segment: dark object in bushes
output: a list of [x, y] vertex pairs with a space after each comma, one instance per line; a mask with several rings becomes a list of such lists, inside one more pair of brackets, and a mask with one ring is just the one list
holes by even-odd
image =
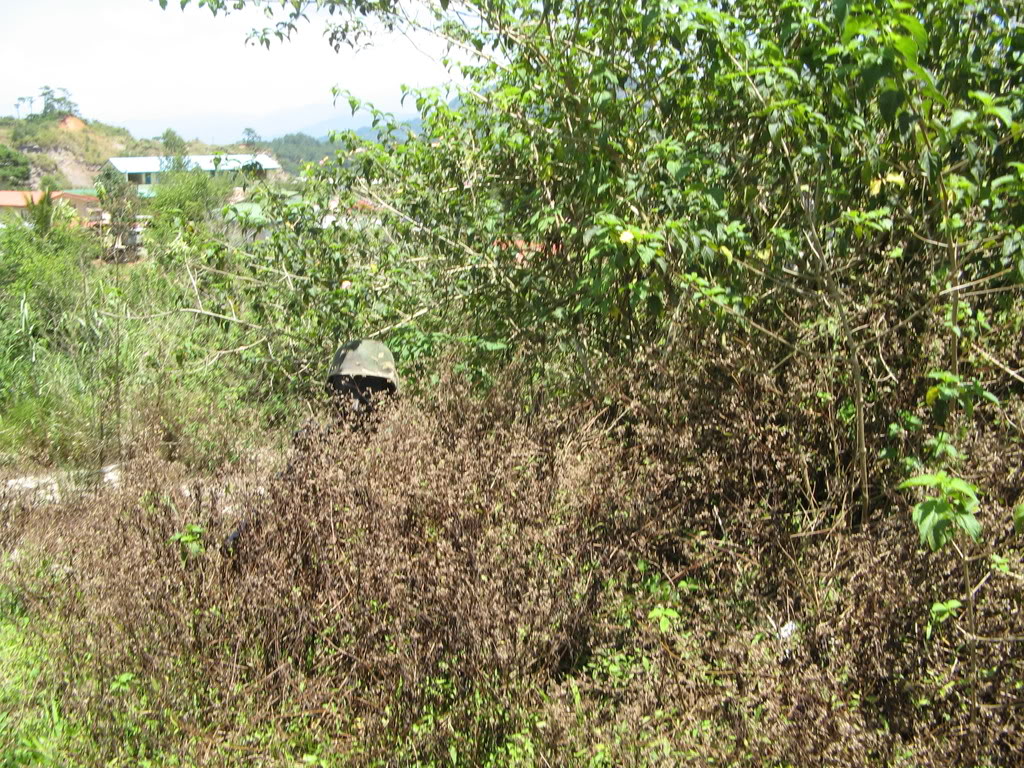
[[234, 553], [238, 540], [247, 529], [249, 522], [247, 518], [243, 518], [226, 538], [222, 544], [221, 550], [223, 554], [230, 555]]
[[348, 401], [342, 404], [341, 410], [352, 410], [356, 413], [371, 410], [373, 400], [398, 392], [399, 382], [393, 355], [388, 347], [381, 342], [372, 340], [353, 340], [341, 346], [335, 354], [327, 377], [326, 386], [329, 395], [336, 399], [341, 398]]
[[[343, 432], [353, 433], [367, 431], [367, 418], [378, 409], [380, 405], [398, 392], [399, 381], [393, 355], [384, 343], [373, 340], [352, 340], [342, 345], [334, 355], [325, 384], [326, 390], [331, 400], [333, 420], [325, 425], [310, 420], [293, 434], [293, 448], [299, 452], [305, 452], [321, 441], [328, 440]], [[239, 541], [249, 524], [248, 518], [243, 518], [222, 543], [222, 553], [233, 554]], [[290, 461], [285, 473], [291, 473], [294, 463]]]

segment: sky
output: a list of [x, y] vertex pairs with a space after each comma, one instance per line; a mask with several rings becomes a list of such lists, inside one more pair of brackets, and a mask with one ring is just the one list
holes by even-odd
[[368, 50], [334, 52], [323, 36], [323, 27], [315, 20], [301, 26], [292, 40], [266, 48], [245, 43], [246, 35], [254, 26], [270, 26], [260, 11], [253, 9], [216, 17], [193, 3], [183, 10], [175, 0], [163, 11], [155, 0], [0, 0], [0, 43], [4, 70], [0, 80], [0, 115], [15, 115], [17, 98], [37, 94], [42, 86], [67, 89], [83, 117], [129, 128], [138, 139], [157, 136], [170, 126], [185, 138], [221, 143], [238, 140], [247, 126], [268, 138], [309, 128], [337, 118], [338, 128], [365, 125], [370, 119], [352, 116], [346, 100], [333, 107], [332, 87], [338, 86], [381, 108], [403, 115], [416, 113], [411, 100], [402, 106], [400, 86], [423, 87], [444, 84], [452, 79], [440, 62], [440, 45], [424, 37], [382, 36]]

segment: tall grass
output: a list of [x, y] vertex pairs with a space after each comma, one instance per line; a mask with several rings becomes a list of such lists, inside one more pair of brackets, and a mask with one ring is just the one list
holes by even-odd
[[231, 451], [204, 438], [199, 425], [211, 418], [231, 417], [241, 430], [260, 421], [263, 405], [232, 355], [223, 352], [239, 347], [236, 328], [210, 324], [205, 318], [182, 312], [188, 280], [173, 269], [150, 260], [129, 264], [109, 264], [101, 260], [101, 244], [88, 232], [58, 226], [46, 239], [16, 224], [0, 231], [0, 382], [0, 450], [8, 463], [27, 458], [37, 463], [94, 466], [124, 457], [125, 439], [142, 431], [157, 432], [167, 454], [206, 466], [231, 457]]
[[[40, 639], [40, 631], [29, 631], [30, 618], [21, 592], [12, 573], [14, 565], [6, 553], [0, 565], [0, 766], [7, 768], [29, 767], [48, 768], [76, 765], [68, 757], [81, 735], [65, 716], [59, 694], [51, 683], [46, 653], [47, 647]], [[40, 572], [45, 573], [46, 569], [37, 567], [35, 577], [20, 582], [42, 587]]]

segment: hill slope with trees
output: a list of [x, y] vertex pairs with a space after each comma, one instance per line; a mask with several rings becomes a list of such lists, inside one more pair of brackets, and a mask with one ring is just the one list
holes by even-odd
[[[64, 90], [44, 87], [39, 97], [19, 99], [27, 111], [37, 102], [43, 105], [38, 111], [22, 117], [0, 117], [0, 189], [38, 189], [48, 182], [52, 188], [91, 187], [94, 179], [108, 159], [113, 156], [136, 155], [140, 156], [193, 154], [234, 153], [253, 151], [255, 145], [245, 143], [244, 137], [236, 144], [224, 146], [209, 145], [196, 140], [187, 141], [169, 127], [160, 137], [137, 139], [128, 130], [93, 120], [83, 119], [70, 95]], [[29, 172], [24, 173], [26, 162]]]

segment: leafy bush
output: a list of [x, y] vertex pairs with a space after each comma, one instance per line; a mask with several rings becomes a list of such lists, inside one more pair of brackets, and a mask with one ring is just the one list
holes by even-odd
[[231, 180], [226, 177], [212, 177], [207, 173], [198, 169], [171, 171], [161, 174], [160, 181], [155, 187], [156, 196], [150, 203], [149, 207], [154, 217], [154, 238], [158, 241], [174, 237], [179, 227], [207, 223], [213, 216], [219, 216], [221, 208], [231, 190]]
[[0, 189], [28, 189], [31, 170], [29, 160], [25, 155], [7, 146], [0, 145]]
[[[75, 571], [29, 609], [55, 608], [68, 710], [96, 736], [94, 762], [147, 760], [160, 749], [223, 765], [246, 746], [281, 764], [739, 764], [794, 765], [1011, 764], [1019, 752], [1024, 653], [1014, 623], [1021, 594], [1021, 438], [1022, 227], [1020, 19], [1002, 3], [755, 3], [733, 4], [441, 3], [436, 31], [482, 58], [461, 66], [465, 89], [410, 93], [423, 117], [420, 137], [371, 108], [380, 141], [343, 137], [344, 154], [307, 170], [298, 193], [261, 186], [258, 227], [220, 228], [199, 178], [183, 178], [157, 203], [156, 262], [79, 271], [51, 314], [22, 298], [63, 286], [57, 277], [18, 283], [31, 258], [15, 260], [5, 327], [12, 369], [38, 386], [11, 408], [44, 455], [122, 455], [132, 460], [127, 486], [49, 508], [71, 522], [50, 545]], [[342, 338], [385, 338], [408, 379], [407, 396], [369, 429], [341, 429], [291, 459], [281, 475], [217, 462], [253, 454], [251, 424], [287, 425], [299, 397], [321, 389], [323, 364]], [[333, 10], [332, 43], [361, 36], [372, 11], [389, 27], [405, 23], [394, 3], [321, 3]], [[57, 260], [57, 245], [19, 231], [11, 247]], [[910, 474], [931, 490], [910, 515], [897, 487]], [[242, 519], [248, 525], [234, 555], [219, 546]], [[281, 6], [282, 37], [309, 8]], [[199, 478], [195, 469], [216, 467], [231, 477]]]

